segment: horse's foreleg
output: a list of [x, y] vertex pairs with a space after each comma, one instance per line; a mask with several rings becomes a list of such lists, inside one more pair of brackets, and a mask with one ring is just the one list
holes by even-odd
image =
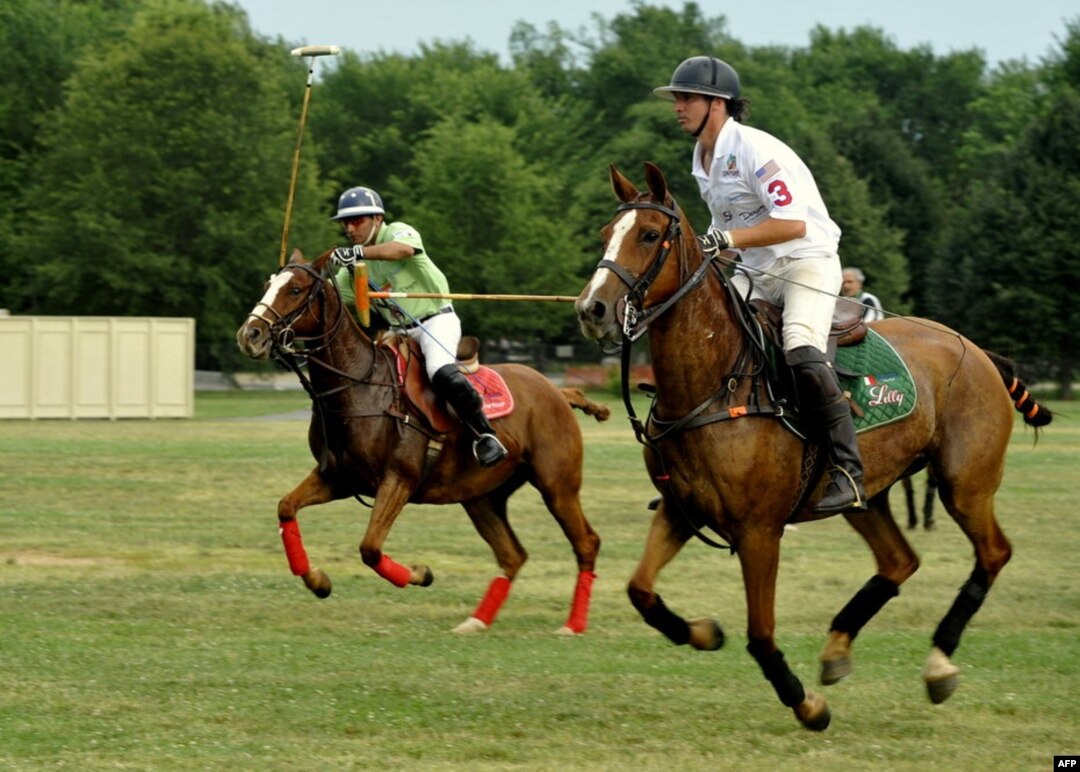
[[631, 602], [646, 623], [661, 632], [676, 645], [690, 644], [699, 650], [715, 650], [721, 648], [724, 642], [724, 634], [721, 627], [715, 620], [705, 619], [686, 620], [671, 611], [654, 590], [656, 579], [660, 571], [677, 555], [688, 539], [688, 534], [674, 529], [667, 516], [665, 503], [661, 502], [653, 518], [646, 542], [644, 553], [629, 583], [627, 590]]
[[302, 578], [307, 588], [320, 598], [326, 598], [331, 594], [332, 584], [328, 576], [320, 568], [311, 568], [301, 537], [296, 517], [298, 511], [307, 506], [324, 503], [335, 499], [332, 490], [316, 468], [295, 488], [278, 502], [279, 531], [292, 574]]
[[745, 535], [738, 541], [737, 550], [743, 575], [748, 611], [748, 651], [757, 662], [766, 678], [773, 686], [782, 704], [792, 709], [798, 719], [806, 728], [816, 731], [824, 730], [830, 723], [831, 715], [824, 698], [810, 690], [806, 690], [797, 676], [791, 671], [775, 641], [775, 591], [779, 557], [779, 537], [771, 532], [755, 531]]
[[382, 547], [392, 525], [408, 501], [412, 488], [395, 474], [389, 472], [382, 480], [377, 489], [375, 501], [369, 520], [368, 526], [359, 548], [363, 562], [374, 570], [376, 574], [400, 588], [411, 584], [428, 587], [434, 579], [428, 566], [407, 567], [396, 562], [388, 555], [382, 552]]
[[915, 573], [919, 565], [918, 558], [893, 520], [888, 503], [888, 490], [870, 500], [868, 511], [844, 516], [869, 545], [875, 557], [878, 570], [832, 620], [827, 640], [820, 656], [822, 685], [836, 684], [852, 673], [851, 644], [865, 624], [879, 612], [887, 602], [899, 594], [899, 586]]

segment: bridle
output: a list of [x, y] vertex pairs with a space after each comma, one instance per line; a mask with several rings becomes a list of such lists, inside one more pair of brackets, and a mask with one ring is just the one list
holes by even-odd
[[[343, 309], [339, 304], [337, 315], [332, 324], [324, 327], [324, 331], [317, 335], [309, 336], [298, 336], [293, 329], [294, 324], [307, 313], [314, 315], [312, 308], [315, 303], [324, 299], [326, 281], [320, 272], [305, 264], [291, 264], [281, 268], [278, 272], [300, 270], [306, 272], [313, 278], [313, 282], [303, 303], [288, 313], [282, 314], [261, 300], [247, 317], [262, 321], [268, 324], [273, 356], [276, 360], [284, 356], [300, 358], [305, 361], [327, 348], [340, 327], [344, 318]], [[299, 350], [296, 346], [297, 342], [304, 344]]]
[[[735, 362], [742, 362], [752, 349], [764, 353], [764, 344], [746, 346], [747, 339], [758, 339], [750, 327], [749, 317], [738, 293], [724, 275], [715, 255], [704, 255], [701, 263], [682, 283], [672, 296], [653, 306], [643, 308], [644, 297], [666, 263], [676, 239], [681, 238], [682, 230], [676, 203], [673, 198], [671, 207], [646, 201], [621, 204], [617, 211], [644, 209], [657, 211], [668, 216], [669, 222], [656, 256], [640, 277], [611, 260], [602, 259], [596, 267], [611, 270], [629, 288], [624, 300], [621, 352], [621, 379], [622, 395], [628, 418], [639, 443], [652, 450], [662, 472], [656, 479], [669, 488], [670, 479], [660, 442], [674, 437], [684, 431], [732, 418], [730, 411], [718, 411], [712, 408], [735, 389], [742, 374], [737, 371], [719, 379], [722, 385], [690, 412], [675, 421], [661, 421], [655, 416], [655, 401], [645, 422], [637, 416], [630, 394], [631, 345], [644, 334], [651, 323], [701, 283], [709, 270], [713, 271], [735, 307], [742, 309], [736, 316], [744, 330], [744, 345]], [[685, 511], [674, 495], [668, 497], [692, 533], [709, 546], [734, 550], [709, 538]], [[755, 413], [783, 416], [782, 409], [758, 408]], [[750, 374], [755, 380], [763, 367], [763, 360], [757, 363]], [[650, 435], [649, 426], [660, 431]]]
[[[342, 417], [390, 416], [398, 419], [402, 411], [390, 411], [383, 406], [346, 412], [332, 409], [325, 404], [328, 397], [358, 386], [369, 386], [390, 392], [389, 404], [397, 404], [400, 398], [398, 385], [391, 377], [386, 383], [374, 380], [378, 356], [371, 356], [367, 373], [359, 375], [346, 372], [317, 355], [327, 350], [341, 329], [346, 317], [344, 303], [338, 303], [336, 316], [330, 324], [323, 323], [318, 334], [305, 336], [295, 333], [294, 325], [309, 312], [316, 321], [319, 316], [314, 307], [320, 300], [325, 311], [327, 278], [308, 264], [294, 263], [282, 267], [278, 272], [301, 270], [310, 275], [313, 280], [304, 302], [288, 313], [283, 314], [260, 300], [248, 317], [268, 324], [272, 358], [297, 376], [302, 386], [312, 400], [313, 411], [319, 422], [324, 439], [319, 464], [320, 471], [327, 468], [330, 442], [327, 427], [327, 413]], [[321, 392], [317, 391], [309, 376], [311, 363], [344, 379], [342, 384]], [[330, 273], [329, 280], [336, 290], [335, 278]], [[387, 368], [392, 372], [393, 364], [387, 361]], [[357, 496], [360, 502], [369, 505]]]
[[618, 207], [618, 212], [642, 209], [657, 211], [667, 216], [669, 220], [656, 256], [641, 276], [636, 276], [614, 261], [605, 258], [599, 261], [596, 269], [605, 268], [613, 272], [629, 289], [624, 298], [622, 333], [624, 349], [641, 337], [647, 330], [649, 324], [676, 303], [688, 292], [700, 283], [713, 262], [712, 257], [707, 256], [697, 268], [670, 298], [652, 307], [644, 308], [645, 296], [665, 264], [673, 246], [682, 235], [681, 219], [673, 198], [671, 207], [648, 201], [625, 203]]

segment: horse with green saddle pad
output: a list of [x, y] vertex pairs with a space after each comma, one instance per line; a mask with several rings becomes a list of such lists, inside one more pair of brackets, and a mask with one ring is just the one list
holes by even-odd
[[[814, 447], [792, 422], [794, 405], [778, 368], [770, 368], [770, 346], [716, 258], [705, 255], [685, 215], [671, 195], [661, 170], [645, 163], [646, 190], [640, 191], [613, 166], [610, 183], [622, 206], [602, 231], [605, 255], [575, 304], [583, 335], [604, 345], [621, 346], [626, 373], [632, 344], [646, 334], [655, 383], [653, 404], [645, 421], [635, 416], [624, 377], [624, 397], [652, 482], [663, 496], [651, 521], [642, 557], [627, 587], [630, 600], [645, 621], [675, 643], [706, 650], [720, 649], [725, 639], [719, 624], [708, 618], [686, 619], [666, 606], [655, 588], [657, 577], [691, 537], [713, 533], [728, 544], [740, 561], [747, 602], [747, 647], [782, 702], [806, 728], [821, 731], [829, 725], [830, 713], [823, 695], [803, 687], [775, 642], [775, 597], [781, 538], [787, 523], [819, 519], [813, 508], [825, 488], [815, 473]], [[959, 333], [931, 320], [895, 317], [873, 323], [864, 344], [838, 348], [835, 367], [842, 372], [862, 429], [857, 435], [868, 509], [842, 513], [875, 554], [876, 572], [832, 620], [821, 657], [821, 683], [834, 684], [852, 673], [852, 641], [917, 570], [920, 560], [889, 513], [890, 486], [923, 467], [931, 470], [944, 506], [974, 547], [975, 566], [934, 633], [922, 676], [932, 703], [944, 702], [957, 688], [959, 669], [951, 660], [962, 634], [1012, 553], [994, 513], [994, 495], [1001, 482], [1016, 407], [1030, 426], [1044, 426], [1052, 417], [1024, 391], [1009, 361], [988, 353]]]

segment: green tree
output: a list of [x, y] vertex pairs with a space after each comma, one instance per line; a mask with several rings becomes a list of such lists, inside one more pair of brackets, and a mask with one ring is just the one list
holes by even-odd
[[[217, 365], [234, 353], [233, 332], [253, 303], [266, 273], [275, 267], [281, 228], [280, 211], [285, 197], [296, 128], [282, 76], [286, 54], [252, 36], [242, 15], [229, 6], [175, 0], [149, 6], [137, 15], [125, 38], [80, 60], [62, 110], [56, 112], [40, 135], [43, 149], [19, 239], [27, 271], [20, 308], [35, 313], [195, 316], [201, 365]], [[328, 231], [313, 168], [303, 173], [294, 218], [294, 240], [327, 240]]]
[[[577, 257], [585, 247], [566, 229], [567, 207], [560, 199], [560, 191], [541, 167], [529, 163], [517, 149], [516, 130], [490, 118], [473, 121], [451, 118], [435, 126], [418, 146], [410, 173], [393, 179], [388, 207], [398, 202], [412, 224], [420, 229], [436, 263], [446, 274], [453, 292], [500, 294], [576, 294], [580, 289], [574, 277]], [[487, 339], [503, 336], [515, 338], [555, 337], [573, 328], [573, 315], [566, 305], [540, 302], [532, 304], [462, 301], [456, 305], [466, 332]]]
[[1077, 368], [1075, 334], [1080, 318], [1075, 301], [1078, 290], [1080, 215], [1074, 209], [1060, 204], [1080, 196], [1080, 158], [1076, 155], [1074, 139], [1080, 131], [1080, 91], [1062, 86], [1047, 103], [1045, 116], [1036, 117], [1014, 147], [997, 159], [994, 175], [975, 190], [973, 214], [956, 233], [952, 247], [953, 261], [940, 266], [937, 285], [944, 319], [984, 346], [1023, 360], [1042, 377], [1051, 377], [1059, 383], [1062, 398], [1071, 397], [1071, 384]]
[[[46, 117], [63, 102], [63, 85], [74, 70], [77, 57], [85, 47], [117, 38], [134, 11], [135, 2], [74, 2], [62, 0], [6, 0], [0, 7], [0, 48], [5, 54], [0, 60], [0, 272], [10, 276], [21, 260], [14, 246], [14, 235], [25, 208], [24, 188], [31, 175], [32, 162], [39, 146], [38, 136]], [[0, 296], [0, 305], [15, 305], [16, 294], [8, 288]]]

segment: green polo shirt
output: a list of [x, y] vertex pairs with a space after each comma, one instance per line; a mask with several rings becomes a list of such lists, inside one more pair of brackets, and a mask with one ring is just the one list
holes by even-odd
[[[399, 242], [412, 246], [416, 253], [410, 257], [400, 260], [365, 260], [370, 281], [382, 291], [432, 293], [447, 294], [449, 290], [447, 281], [444, 275], [431, 259], [424, 248], [421, 236], [414, 228], [403, 222], [383, 223], [376, 234], [375, 245], [391, 242]], [[391, 325], [409, 324], [412, 320], [396, 310], [398, 305], [416, 320], [432, 314], [452, 303], [445, 299], [395, 299], [387, 301], [373, 300], [372, 305]], [[355, 295], [352, 278], [344, 267], [337, 273], [336, 278], [343, 302], [355, 312]]]

